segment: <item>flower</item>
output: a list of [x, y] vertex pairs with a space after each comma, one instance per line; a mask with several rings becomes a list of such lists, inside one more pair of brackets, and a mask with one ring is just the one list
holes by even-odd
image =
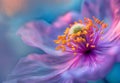
[[[27, 23], [25, 26], [20, 29], [18, 33], [21, 37], [24, 42], [29, 45], [32, 46], [42, 49], [47, 54], [31, 54], [25, 58], [22, 59], [17, 65], [14, 71], [10, 74], [10, 78], [8, 78], [8, 82], [15, 83], [19, 83], [17, 82], [24, 83], [82, 83], [86, 82], [90, 80], [95, 80], [103, 78], [110, 70], [116, 60], [116, 56], [118, 56], [119, 50], [119, 36], [120, 38], [119, 29], [119, 21], [118, 16], [116, 17], [114, 22], [113, 23], [111, 28], [107, 28], [110, 30], [105, 30], [107, 26], [107, 24], [102, 21], [101, 21], [95, 17], [92, 18], [94, 19], [86, 18], [84, 20], [80, 20], [80, 15], [74, 12], [71, 12], [66, 14], [66, 15], [61, 17], [55, 22], [51, 25], [47, 23], [44, 21], [39, 21]], [[57, 37], [58, 36], [58, 40], [55, 40]], [[53, 49], [56, 47], [56, 50]], [[55, 42], [56, 44], [53, 43]]]

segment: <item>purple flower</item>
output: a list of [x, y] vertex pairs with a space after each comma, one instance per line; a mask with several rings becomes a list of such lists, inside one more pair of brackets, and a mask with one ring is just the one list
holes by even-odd
[[[103, 78], [110, 70], [116, 60], [116, 56], [119, 57], [119, 49], [120, 41], [119, 43], [120, 37], [120, 27], [119, 14], [118, 12], [120, 9], [116, 6], [118, 9], [116, 15], [116, 8], [114, 9], [114, 4], [112, 7], [115, 17], [111, 27], [107, 29], [107, 24], [94, 17], [92, 18], [94, 19], [86, 18], [82, 21], [80, 20], [80, 16], [79, 14], [74, 12], [70, 12], [61, 17], [51, 25], [44, 21], [36, 21], [27, 23], [27, 24], [20, 29], [18, 33], [21, 37], [24, 42], [29, 45], [35, 47], [42, 49], [47, 54], [31, 54], [25, 58], [22, 59], [17, 65], [13, 73], [11, 75], [10, 73], [10, 78], [8, 78], [8, 83], [82, 83], [86, 82], [90, 80], [95, 80]], [[97, 10], [93, 13], [97, 14]], [[58, 39], [56, 41], [56, 39], [58, 35]], [[56, 45], [57, 47], [55, 51], [55, 49]], [[81, 13], [81, 15], [83, 14], [85, 13]], [[88, 17], [90, 16], [89, 14]]]

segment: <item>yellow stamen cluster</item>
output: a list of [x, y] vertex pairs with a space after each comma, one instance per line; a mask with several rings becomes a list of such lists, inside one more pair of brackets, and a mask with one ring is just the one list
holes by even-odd
[[63, 51], [67, 50], [66, 49], [66, 47], [72, 48], [70, 49], [73, 50], [73, 51], [77, 49], [78, 49], [77, 43], [76, 45], [71, 44], [74, 43], [86, 42], [85, 41], [85, 39], [79, 36], [82, 35], [87, 34], [87, 31], [78, 31], [77, 33], [69, 34], [69, 32], [70, 28], [67, 28], [64, 33], [64, 35], [58, 36], [58, 39], [53, 41], [57, 44], [59, 44], [56, 48], [56, 50], [60, 50], [61, 49]]
[[[94, 17], [93, 16], [94, 21], [92, 21], [92, 20], [88, 18], [84, 18], [84, 22], [81, 20], [77, 21], [79, 22], [74, 22], [74, 24], [70, 24], [69, 26], [71, 26], [65, 29], [67, 30], [65, 30], [63, 35], [58, 36], [57, 40], [54, 40], [55, 43], [59, 45], [56, 47], [56, 50], [62, 50], [63, 52], [68, 50], [65, 48], [69, 48], [71, 51], [75, 51], [79, 48], [79, 44], [81, 43], [85, 43], [87, 45], [84, 47], [89, 48], [87, 47], [95, 48], [95, 45], [93, 44], [89, 44], [87, 39], [86, 41], [86, 36], [89, 36], [90, 40], [90, 42], [93, 42], [94, 38], [93, 40], [96, 31], [97, 32], [101, 29], [97, 27], [96, 24], [102, 25], [101, 26], [102, 28], [100, 33], [103, 34], [103, 29], [107, 27], [107, 23], [106, 25], [103, 21], [101, 21], [98, 19]], [[85, 26], [72, 33], [70, 33], [71, 28], [75, 25], [76, 25], [79, 24], [85, 25]], [[93, 28], [94, 30], [94, 31], [92, 30]], [[76, 52], [73, 53], [76, 54]]]

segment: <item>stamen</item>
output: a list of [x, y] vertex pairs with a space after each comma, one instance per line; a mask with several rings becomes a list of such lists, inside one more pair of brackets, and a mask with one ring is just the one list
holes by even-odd
[[80, 21], [78, 22], [82, 24], [83, 23], [82, 20], [78, 20]]
[[64, 33], [66, 36], [68, 34], [70, 29], [68, 28], [67, 28]]
[[83, 34], [87, 34], [87, 31], [85, 30], [84, 29]]
[[[85, 21], [79, 20], [80, 21], [75, 21], [75, 22], [69, 25], [70, 26], [65, 29], [67, 30], [65, 30], [63, 35], [58, 36], [57, 40], [54, 40], [55, 43], [59, 45], [56, 48], [56, 50], [62, 50], [63, 52], [67, 51], [65, 52], [70, 52], [74, 54], [75, 55], [79, 54], [77, 53], [81, 53], [84, 52], [79, 50], [89, 50], [90, 48], [90, 51], [92, 47], [92, 49], [94, 48], [95, 50], [97, 43], [97, 41], [103, 40], [102, 34], [103, 36], [104, 32], [104, 30], [108, 25], [106, 23], [105, 24], [103, 20], [101, 21], [93, 16], [93, 20], [90, 19], [85, 17], [84, 20]], [[99, 25], [101, 26], [98, 26]]]
[[81, 32], [82, 31], [78, 31], [77, 34], [77, 36], [80, 36]]
[[72, 47], [72, 50], [75, 51], [76, 50], [75, 47]]
[[79, 43], [81, 42], [81, 38], [79, 37], [78, 36], [76, 40], [78, 44]]
[[88, 42], [86, 45], [87, 49], [89, 45], [89, 44]]
[[69, 43], [67, 43], [67, 46], [71, 48], [73, 46]]
[[102, 24], [102, 27], [105, 28], [109, 25], [106, 24]]
[[53, 41], [57, 44], [60, 44], [60, 41], [59, 40], [55, 40]]
[[62, 40], [62, 44], [65, 45], [67, 43], [66, 40]]
[[92, 48], [95, 48], [95, 45], [91, 45]]
[[66, 50], [66, 47], [62, 45], [61, 47], [63, 52]]
[[94, 36], [94, 33], [93, 33], [89, 36], [92, 37]]
[[74, 22], [74, 24], [78, 24], [78, 22]]

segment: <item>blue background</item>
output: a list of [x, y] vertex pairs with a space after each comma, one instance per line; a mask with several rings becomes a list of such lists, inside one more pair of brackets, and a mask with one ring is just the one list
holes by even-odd
[[[0, 5], [4, 5], [2, 6], [0, 6], [1, 7], [0, 12], [0, 83], [2, 83], [2, 81], [6, 79], [7, 75], [12, 71], [18, 61], [21, 57], [24, 57], [31, 53], [35, 52], [39, 53], [43, 53], [43, 52], [36, 48], [30, 47], [23, 43], [19, 36], [16, 35], [16, 33], [21, 26], [29, 21], [34, 20], [38, 20], [43, 19], [50, 23], [51, 23], [57, 18], [61, 15], [63, 15], [68, 12], [70, 11], [74, 11], [78, 12], [78, 11], [80, 12], [82, 8], [84, 1], [82, 0], [26, 0], [26, 2], [20, 6], [24, 5], [25, 3], [25, 7], [21, 8], [16, 11], [11, 8], [10, 10], [9, 7], [10, 6], [6, 6], [7, 2], [1, 2], [6, 0], [0, 0]], [[110, 83], [120, 83], [120, 75], [119, 77], [120, 64], [118, 63], [116, 63], [113, 68], [111, 72], [106, 76], [105, 80], [106, 80]], [[90, 81], [90, 83], [104, 83], [103, 80], [99, 80], [97, 81]], [[16, 4], [20, 4], [19, 2], [14, 4], [12, 1], [18, 1], [16, 0], [8, 0], [12, 3], [9, 2], [9, 4], [11, 4], [13, 6]], [[8, 10], [4, 9], [8, 7]], [[95, 0], [90, 0], [93, 1]], [[8, 13], [11, 12], [13, 13]], [[21, 1], [23, 0], [19, 0]], [[16, 6], [14, 7], [15, 8]]]

